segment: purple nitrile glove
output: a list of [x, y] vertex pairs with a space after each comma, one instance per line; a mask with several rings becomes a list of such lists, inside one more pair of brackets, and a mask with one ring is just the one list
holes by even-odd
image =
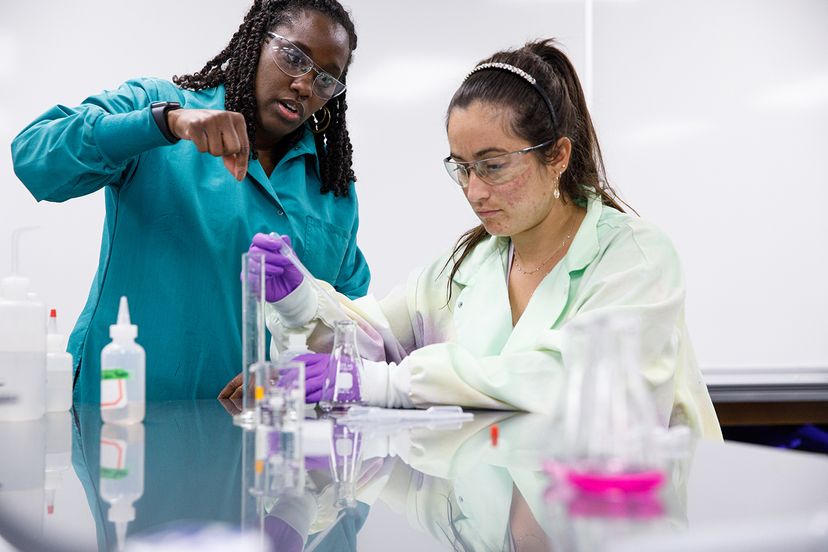
[[301, 552], [304, 546], [304, 536], [299, 533], [295, 528], [284, 520], [275, 516], [267, 515], [264, 520], [264, 531], [269, 538], [270, 542], [270, 550], [276, 551]]
[[312, 353], [297, 356], [293, 359], [305, 363], [305, 382], [306, 386], [305, 393], [306, 403], [315, 403], [321, 400], [332, 400], [334, 390], [333, 379], [334, 379], [333, 368], [330, 362], [330, 354], [324, 353]]
[[304, 456], [304, 465], [307, 470], [315, 470], [328, 471], [330, 468], [330, 456], [329, 455], [325, 456]]
[[[249, 254], [264, 254], [265, 266], [265, 297], [267, 302], [275, 302], [283, 299], [298, 287], [304, 278], [289, 259], [280, 252], [283, 242], [289, 247], [291, 246], [290, 238], [285, 235], [278, 238], [257, 232], [248, 251]], [[251, 267], [250, 273], [255, 274], [255, 264], [258, 260], [250, 259]]]

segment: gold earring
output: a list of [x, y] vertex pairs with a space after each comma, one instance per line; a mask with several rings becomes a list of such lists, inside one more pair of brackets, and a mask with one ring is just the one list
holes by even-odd
[[[313, 115], [315, 124], [315, 128], [311, 128], [311, 131], [316, 134], [320, 134], [324, 132], [329, 126], [332, 120], [332, 116], [330, 110], [325, 106], [320, 110]], [[323, 111], [323, 115], [321, 119], [316, 117], [319, 111]]]

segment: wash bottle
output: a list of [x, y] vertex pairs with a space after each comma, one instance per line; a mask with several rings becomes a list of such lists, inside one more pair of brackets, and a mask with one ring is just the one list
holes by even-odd
[[110, 325], [110, 336], [113, 341], [104, 347], [101, 354], [101, 416], [104, 423], [132, 424], [143, 420], [145, 413], [145, 350], [135, 342], [138, 332], [137, 326], [130, 323], [127, 297], [121, 296], [117, 324]]

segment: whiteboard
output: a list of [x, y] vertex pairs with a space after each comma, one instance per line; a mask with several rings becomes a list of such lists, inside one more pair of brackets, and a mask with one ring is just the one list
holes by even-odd
[[[356, 20], [359, 44], [349, 78], [349, 126], [354, 145], [361, 213], [359, 241], [374, 273], [371, 292], [382, 296], [414, 269], [447, 250], [476, 221], [459, 190], [446, 176], [440, 161], [447, 153], [445, 107], [464, 74], [479, 60], [500, 49], [540, 37], [559, 37], [590, 92], [594, 118], [611, 182], [642, 216], [655, 222], [672, 237], [681, 256], [688, 283], [687, 320], [701, 366], [735, 368], [828, 366], [828, 257], [826, 251], [828, 188], [824, 159], [828, 141], [828, 3], [818, 0], [648, 1], [454, 0], [406, 2], [346, 1]], [[9, 237], [13, 228], [36, 224], [40, 229], [24, 236], [21, 266], [45, 301], [59, 310], [66, 334], [82, 308], [97, 264], [103, 218], [103, 194], [98, 193], [61, 204], [36, 203], [12, 173], [8, 143], [28, 122], [54, 104], [76, 105], [84, 98], [137, 76], [168, 77], [197, 70], [226, 44], [247, 9], [249, 2], [221, 0], [147, 1], [137, 4], [88, 0], [71, 3], [30, 0], [26, 2], [0, 1], [0, 141], [7, 145], [0, 161], [0, 275], [8, 273]]]

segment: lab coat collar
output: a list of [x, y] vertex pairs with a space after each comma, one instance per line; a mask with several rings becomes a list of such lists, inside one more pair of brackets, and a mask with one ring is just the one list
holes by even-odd
[[299, 141], [285, 156], [283, 161], [304, 155], [309, 155], [313, 157], [313, 167], [315, 168], [317, 177], [321, 180], [321, 172], [318, 153], [314, 134], [310, 130], [310, 128], [306, 122], [303, 128], [303, 134]]
[[559, 319], [564, 314], [569, 298], [572, 273], [584, 270], [599, 254], [598, 225], [604, 207], [599, 197], [593, 197], [588, 200], [586, 214], [566, 255], [541, 282], [536, 289], [502, 350], [502, 353], [537, 349], [539, 341], [546, 331], [558, 325]]
[[[590, 264], [599, 252], [598, 232], [597, 227], [604, 207], [599, 196], [591, 196], [587, 204], [587, 212], [566, 255], [560, 264], [566, 265], [568, 272], [581, 270]], [[503, 266], [505, 279], [508, 260], [509, 238], [490, 236], [476, 247], [466, 258], [453, 277], [453, 281], [459, 285], [464, 286], [470, 285], [483, 266], [490, 262], [500, 262]], [[450, 262], [447, 269], [449, 271], [454, 263]]]
[[564, 264], [567, 268], [567, 272], [582, 270], [592, 262], [599, 253], [598, 224], [604, 208], [600, 196], [591, 196], [587, 203], [587, 213], [578, 230], [566, 255], [560, 264]]
[[[314, 136], [305, 125], [302, 136], [295, 146], [288, 151], [278, 163], [271, 176], [278, 176], [280, 166], [298, 157], [307, 155], [312, 157], [313, 161], [312, 165], [316, 172], [317, 176], [321, 182], [321, 173]], [[275, 192], [278, 188], [278, 182], [274, 182], [268, 177], [258, 160], [251, 159], [248, 168], [248, 175], [271, 197], [279, 204], [278, 194]]]
[[539, 338], [545, 329], [552, 328], [566, 308], [570, 287], [570, 273], [585, 269], [599, 253], [598, 224], [603, 208], [600, 198], [591, 198], [587, 205], [587, 213], [565, 257], [538, 286], [524, 312], [514, 328], [511, 323], [511, 309], [508, 298], [508, 287], [506, 279], [510, 239], [501, 237], [491, 237], [479, 244], [468, 256], [456, 273], [453, 279], [461, 288], [457, 301], [455, 324], [458, 337], [480, 356], [535, 349]]
[[[453, 281], [461, 286], [467, 286], [471, 284], [484, 266], [491, 262], [502, 264], [504, 279], [506, 272], [506, 264], [508, 256], [509, 238], [490, 236], [475, 247], [473, 251], [468, 255], [454, 275]], [[450, 261], [446, 270], [451, 270], [454, 261]]]
[[491, 237], [482, 242], [469, 254], [455, 275], [454, 280], [460, 287], [456, 294], [453, 318], [457, 341], [464, 344], [473, 354], [483, 357], [499, 354], [512, 332], [511, 314], [506, 277], [506, 263], [508, 259], [508, 239]]

